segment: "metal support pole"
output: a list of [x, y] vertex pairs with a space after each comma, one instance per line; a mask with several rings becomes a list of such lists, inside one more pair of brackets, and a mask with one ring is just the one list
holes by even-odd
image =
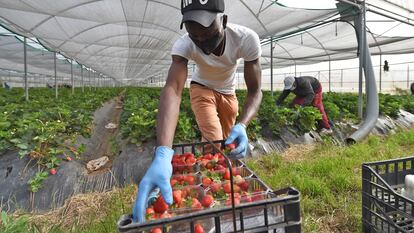
[[364, 52], [364, 48], [363, 50], [365, 38], [364, 37], [365, 33], [361, 32], [366, 30], [364, 22], [365, 18], [363, 13], [361, 13], [361, 31], [359, 37], [360, 37], [359, 44], [359, 79], [358, 94], [359, 92], [358, 101], [358, 117], [363, 120], [363, 70]]
[[343, 89], [343, 69], [341, 69], [341, 89]]
[[72, 59], [70, 64], [71, 66], [71, 84], [72, 94], [74, 94], [74, 84], [73, 69], [73, 62]]
[[273, 98], [273, 90], [274, 92], [273, 87], [273, 37], [271, 37], [270, 52], [270, 70], [271, 74], [270, 72], [271, 90], [271, 95]]
[[28, 38], [24, 37], [24, 82], [25, 96], [25, 100], [28, 101], [29, 99], [28, 85], [27, 68], [27, 39]]
[[91, 84], [91, 71], [89, 68], [88, 73], [88, 84], [90, 91], [92, 89]]
[[81, 65], [81, 85], [82, 93], [84, 93], [84, 82], [83, 69], [83, 65]]
[[57, 65], [56, 58], [57, 60], [56, 56], [57, 56], [56, 52], [54, 52], [54, 71], [55, 83], [54, 81], [55, 85], [55, 97], [57, 100], [58, 96], [58, 91], [57, 76]]
[[409, 65], [407, 65], [407, 87], [409, 90], [410, 86], [410, 72]]
[[296, 60], [295, 62], [295, 67], [294, 65], [295, 71], [295, 78], [297, 75], [297, 69]]
[[331, 60], [329, 60], [329, 92], [331, 92]]
[[380, 63], [379, 78], [379, 91], [381, 94], [382, 88], [382, 54], [380, 54]]

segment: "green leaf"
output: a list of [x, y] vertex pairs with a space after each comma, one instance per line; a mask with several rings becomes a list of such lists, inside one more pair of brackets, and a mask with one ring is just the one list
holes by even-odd
[[0, 122], [0, 128], [8, 128], [12, 125], [11, 124], [10, 122]]
[[24, 144], [20, 143], [22, 144], [18, 144], [15, 146], [22, 150], [27, 150], [28, 149], [28, 145], [26, 144]]

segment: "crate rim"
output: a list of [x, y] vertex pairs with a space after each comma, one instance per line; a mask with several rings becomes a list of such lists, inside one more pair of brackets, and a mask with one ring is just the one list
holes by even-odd
[[[162, 225], [171, 224], [178, 222], [184, 221], [190, 219], [196, 220], [204, 217], [208, 217], [219, 216], [228, 212], [233, 208], [230, 206], [226, 206], [219, 209], [206, 209], [202, 210], [192, 213], [180, 215], [171, 218], [159, 219], [148, 222], [140, 223], [135, 223], [133, 222], [122, 227], [121, 222], [127, 217], [131, 218], [133, 216], [130, 214], [126, 214], [121, 216], [117, 223], [118, 227], [118, 230], [132, 230], [142, 228], [154, 227]], [[286, 205], [291, 204], [300, 203], [300, 192], [296, 188], [292, 187], [287, 187], [271, 192], [277, 195], [280, 193], [286, 193], [293, 192], [293, 194], [288, 194], [287, 196], [270, 198], [250, 203], [243, 203], [235, 207], [236, 211], [239, 211], [243, 209], [256, 207], [263, 206]], [[301, 223], [302, 219], [294, 222]]]
[[393, 159], [384, 160], [369, 162], [361, 164], [364, 166], [370, 166], [386, 164], [394, 162], [401, 162], [405, 161], [414, 160], [414, 156], [410, 156], [406, 157]]

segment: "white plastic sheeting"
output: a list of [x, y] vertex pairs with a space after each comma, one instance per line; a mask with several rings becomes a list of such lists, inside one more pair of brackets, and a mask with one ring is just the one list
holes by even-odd
[[[22, 82], [24, 75], [24, 44], [22, 40], [15, 36], [7, 35], [2, 35], [0, 38], [0, 78], [4, 80], [19, 82]], [[27, 62], [28, 78], [35, 78], [39, 79], [39, 83], [47, 84], [48, 83], [52, 84], [54, 77], [54, 52], [47, 51], [27, 45], [26, 48], [27, 54], [26, 58]], [[58, 83], [71, 84], [72, 75], [78, 86], [80, 86], [82, 82], [82, 75], [83, 77], [83, 83], [90, 86], [91, 80], [95, 82], [96, 72], [87, 69], [75, 63], [71, 64], [71, 62], [65, 59], [57, 58], [56, 61], [56, 67]]]
[[[179, 0], [67, 0], [63, 1], [49, 0], [0, 0], [0, 22], [8, 28], [23, 35], [36, 37], [47, 47], [118, 80], [134, 82], [152, 77], [164, 76], [170, 64], [170, 50], [175, 40], [186, 32], [179, 29], [181, 17]], [[292, 36], [282, 36], [296, 30], [301, 30], [316, 23], [340, 17], [336, 9], [318, 10], [292, 9], [275, 4], [272, 0], [225, 0], [226, 6], [225, 12], [229, 15], [229, 22], [241, 24], [254, 29], [263, 40], [272, 36], [279, 38], [274, 44], [273, 56], [278, 67], [293, 65], [314, 63], [323, 61], [353, 58], [357, 57], [357, 42], [354, 28], [350, 24], [343, 22], [335, 22], [303, 31]], [[389, 54], [414, 52], [413, 38], [379, 36], [371, 34], [369, 41], [372, 54]], [[262, 63], [265, 68], [269, 66], [270, 56], [270, 45], [264, 41]], [[11, 66], [10, 61], [18, 64], [18, 58], [14, 59], [0, 53], [0, 68]], [[386, 7], [389, 0], [369, 0], [375, 4], [382, 3], [380, 7]], [[32, 66], [36, 69], [48, 69], [53, 63]], [[30, 66], [28, 71], [35, 72]]]
[[[0, 0], [0, 17], [4, 25], [14, 31], [24, 35], [37, 37], [44, 45], [96, 70], [120, 80], [127, 79], [144, 79], [160, 72], [165, 72], [170, 62], [170, 49], [176, 39], [186, 32], [179, 29], [181, 17], [180, 8], [180, 0], [69, 0], [62, 1], [50, 0]], [[229, 21], [247, 26], [253, 29], [263, 38], [276, 33], [281, 33], [299, 25], [306, 26], [336, 14], [336, 10], [303, 10], [286, 8], [275, 4], [270, 0], [226, 0], [226, 12], [229, 16]]]
[[[275, 66], [279, 67], [308, 64], [320, 62], [356, 58], [358, 46], [355, 30], [352, 24], [345, 22], [334, 22], [312, 29], [304, 31], [293, 36], [285, 37], [279, 40], [275, 39], [273, 46], [274, 47], [273, 54], [274, 62]], [[372, 55], [376, 55], [414, 53], [414, 37], [386, 37], [377, 35], [372, 33], [368, 33], [368, 41]], [[269, 65], [270, 59], [270, 43], [267, 43], [262, 46], [263, 52], [263, 59], [262, 64]]]

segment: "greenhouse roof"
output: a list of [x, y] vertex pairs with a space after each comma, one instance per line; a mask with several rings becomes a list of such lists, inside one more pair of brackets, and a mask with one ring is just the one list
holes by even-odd
[[[35, 37], [46, 47], [93, 69], [119, 80], [142, 80], [166, 71], [170, 63], [170, 51], [174, 41], [186, 32], [179, 27], [181, 18], [180, 0], [98, 0], [67, 0], [63, 1], [47, 0], [29, 0], [31, 1], [0, 0], [0, 18], [2, 25], [14, 32], [29, 37]], [[263, 41], [263, 55], [262, 62], [264, 66], [269, 66], [270, 50], [269, 38], [273, 36], [275, 49], [273, 53], [279, 66], [314, 63], [322, 61], [344, 59], [356, 57], [357, 41], [352, 24], [339, 21], [346, 10], [350, 8], [341, 8], [341, 13], [336, 9], [312, 10], [288, 8], [269, 0], [225, 0], [226, 6], [225, 12], [229, 17], [229, 22], [243, 25], [254, 29]], [[414, 44], [412, 37], [387, 37], [371, 33], [370, 41], [372, 54], [387, 53], [409, 53], [414, 51]], [[0, 51], [15, 48], [16, 52], [0, 53], [0, 68], [20, 67], [23, 54], [22, 45], [5, 42], [10, 38], [1, 38]], [[33, 66], [32, 72], [50, 69], [53, 64], [48, 54], [42, 61], [33, 61], [40, 57], [39, 52], [31, 51]], [[407, 7], [407, 17], [413, 15], [408, 9], [411, 5]], [[398, 6], [398, 1], [394, 0], [393, 5]], [[376, 2], [382, 0], [370, 0]]]

